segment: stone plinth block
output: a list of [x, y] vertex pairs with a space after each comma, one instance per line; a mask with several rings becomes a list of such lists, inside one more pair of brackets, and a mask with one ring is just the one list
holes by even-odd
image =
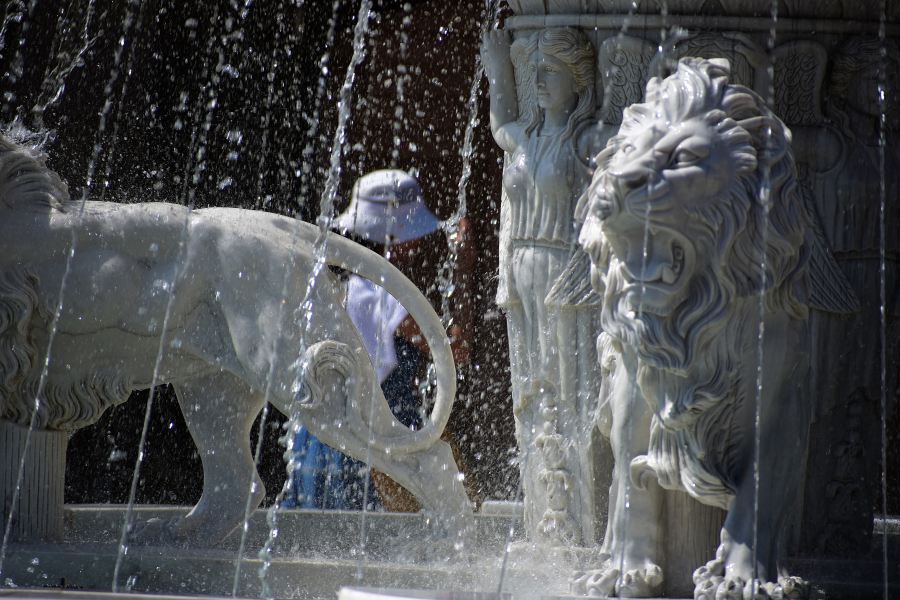
[[66, 433], [62, 431], [34, 429], [29, 433], [29, 429], [0, 419], [0, 500], [2, 507], [4, 532], [9, 521], [10, 513], [13, 513], [11, 539], [21, 541], [62, 541], [64, 524], [63, 517]]

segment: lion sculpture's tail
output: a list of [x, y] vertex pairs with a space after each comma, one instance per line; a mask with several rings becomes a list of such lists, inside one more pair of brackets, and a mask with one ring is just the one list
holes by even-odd
[[[449, 419], [456, 392], [456, 370], [449, 342], [441, 320], [429, 302], [413, 283], [385, 259], [377, 254], [336, 234], [330, 234], [327, 248], [327, 261], [329, 265], [339, 266], [377, 283], [393, 296], [398, 298], [416, 322], [430, 348], [435, 367], [437, 386], [436, 395], [431, 417], [422, 428], [399, 439], [378, 435], [372, 432], [363, 413], [364, 402], [351, 402], [348, 412], [349, 426], [365, 439], [370, 439], [373, 449], [398, 454], [407, 454], [428, 448], [439, 439]], [[349, 358], [339, 358], [340, 352], [332, 347], [325, 348], [318, 344], [308, 350], [311, 369], [317, 361], [327, 361], [342, 373], [349, 372]], [[370, 392], [359, 390], [361, 396]]]

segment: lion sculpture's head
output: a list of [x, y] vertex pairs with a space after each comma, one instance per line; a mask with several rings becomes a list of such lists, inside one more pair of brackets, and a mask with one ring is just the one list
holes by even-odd
[[676, 73], [662, 81], [654, 77], [647, 85], [646, 102], [627, 108], [620, 131], [598, 157], [599, 167], [589, 192], [589, 217], [579, 240], [592, 258], [594, 287], [603, 294], [602, 327], [615, 339], [634, 348], [641, 361], [639, 381], [645, 397], [657, 399], [656, 414], [666, 429], [683, 429], [727, 395], [737, 360], [736, 350], [759, 321], [734, 313], [757, 306], [762, 288], [766, 311], [787, 311], [793, 318], [807, 317], [808, 218], [796, 191], [789, 131], [756, 94], [742, 86], [730, 85], [727, 62], [682, 58]]
[[[40, 279], [34, 269], [19, 257], [0, 254], [0, 418], [25, 426], [59, 430], [75, 429], [95, 422], [106, 409], [127, 399], [132, 387], [132, 378], [127, 374], [93, 371], [81, 374], [77, 381], [60, 384], [53, 381], [42, 382], [41, 356], [47, 348], [39, 348], [35, 339], [36, 327], [47, 328], [54, 318], [56, 299], [51, 295], [40, 298]], [[46, 213], [66, 211], [66, 205], [71, 202], [66, 184], [46, 164], [46, 155], [38, 148], [27, 146], [0, 134], [0, 236], [4, 235], [4, 226], [13, 227], [4, 214], [13, 210]], [[27, 252], [40, 253], [42, 248], [28, 248]]]

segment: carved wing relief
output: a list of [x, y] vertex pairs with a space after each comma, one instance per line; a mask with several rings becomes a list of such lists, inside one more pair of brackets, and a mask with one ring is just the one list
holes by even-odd
[[599, 306], [602, 302], [602, 296], [594, 291], [591, 281], [591, 261], [589, 256], [579, 245], [570, 259], [565, 269], [560, 275], [545, 299], [545, 303], [549, 305], [579, 307], [594, 305]]
[[512, 44], [510, 50], [510, 58], [514, 68], [515, 79], [519, 118], [521, 119], [524, 115], [528, 114], [529, 107], [533, 105], [536, 101], [536, 92], [533, 81], [529, 54], [525, 50], [526, 42], [526, 38], [521, 38]]
[[810, 307], [828, 312], [843, 314], [854, 313], [860, 311], [860, 304], [857, 296], [832, 254], [822, 228], [812, 188], [810, 168], [802, 163], [796, 163], [797, 172], [798, 190], [811, 221], [810, 234], [812, 250], [809, 262], [809, 274], [810, 284], [809, 303]]
[[822, 91], [827, 62], [827, 53], [822, 45], [813, 41], [795, 41], [774, 48], [772, 57], [774, 65], [775, 112], [789, 126], [821, 124], [823, 120], [822, 107]]
[[628, 36], [617, 36], [605, 40], [601, 45], [598, 64], [602, 76], [603, 88], [603, 112], [605, 122], [614, 125], [621, 124], [624, 107], [641, 101], [649, 74], [649, 66], [656, 52], [656, 47], [648, 41]]

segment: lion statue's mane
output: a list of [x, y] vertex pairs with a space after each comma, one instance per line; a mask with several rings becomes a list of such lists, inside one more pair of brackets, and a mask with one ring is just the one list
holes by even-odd
[[[28, 427], [32, 424], [32, 413], [37, 399], [38, 410], [34, 415], [34, 426], [41, 429], [67, 430], [79, 428], [94, 423], [106, 409], [127, 400], [133, 385], [130, 377], [118, 373], [90, 372], [77, 383], [61, 386], [41, 380], [41, 358], [34, 340], [35, 327], [51, 327], [56, 307], [41, 303], [37, 291], [41, 281], [29, 265], [20, 265], [0, 274], [0, 390], [0, 418]], [[37, 149], [17, 145], [0, 136], [0, 201], [10, 208], [46, 212], [55, 211], [66, 212], [66, 204], [71, 204], [67, 186], [56, 173], [46, 168], [46, 155]]]
[[[717, 198], [694, 198], [681, 206], [685, 216], [691, 216], [693, 241], [699, 252], [707, 251], [714, 257], [702, 272], [695, 272], [668, 315], [655, 314], [649, 309], [637, 314], [624, 304], [622, 266], [607, 245], [601, 254], [608, 260], [601, 320], [604, 330], [619, 341], [636, 349], [639, 358], [638, 381], [644, 396], [656, 400], [648, 455], [634, 460], [630, 468], [635, 482], [653, 474], [664, 488], [683, 489], [705, 503], [728, 509], [736, 489], [735, 476], [742, 460], [738, 440], [752, 432], [743, 431], [735, 419], [739, 404], [755, 400], [746, 396], [751, 383], [737, 381], [740, 351], [757, 342], [760, 291], [766, 312], [782, 311], [799, 320], [808, 317], [810, 222], [797, 191], [789, 131], [757, 96], [742, 86], [728, 84], [729, 74], [726, 64], [684, 58], [674, 78], [648, 82], [646, 103], [627, 108], [621, 129], [598, 158], [601, 168], [636, 136], [658, 122], [681, 123], [700, 118], [710, 125], [732, 154], [734, 165], [730, 182]], [[621, 197], [609, 199], [609, 192], [603, 192], [608, 198], [595, 203], [594, 211], [628, 210], [644, 219], [643, 211], [626, 205]], [[592, 187], [603, 185], [601, 176]]]

